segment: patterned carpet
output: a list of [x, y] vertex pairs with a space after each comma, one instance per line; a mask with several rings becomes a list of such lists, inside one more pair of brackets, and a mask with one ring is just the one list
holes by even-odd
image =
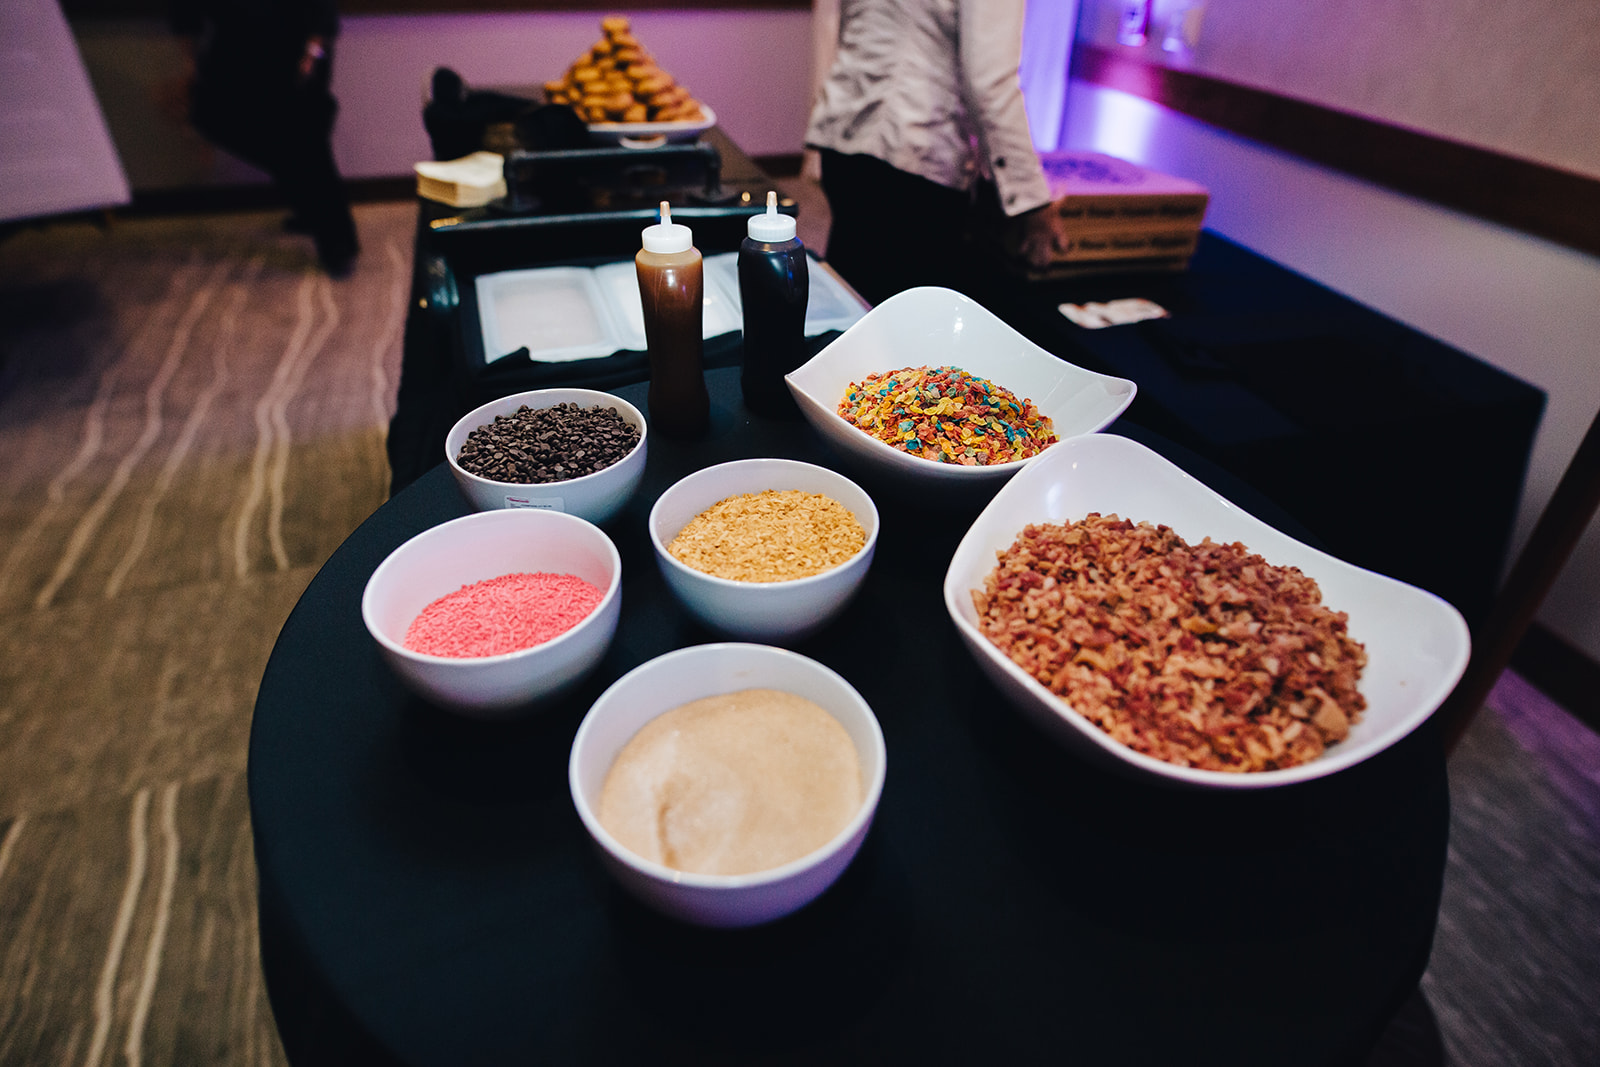
[[1460, 1067], [1573, 1067], [1600, 1062], [1600, 738], [1513, 672], [1505, 673], [1451, 760], [1452, 826], [1440, 920], [1423, 989], [1434, 1010], [1452, 1063]]
[[[74, 221], [21, 230], [0, 244], [0, 735], [0, 1064], [282, 1064], [257, 957], [253, 871], [244, 773], [253, 694], [279, 628], [319, 564], [387, 494], [384, 430], [396, 390], [415, 210], [406, 202], [357, 208], [364, 253], [354, 277], [335, 283], [316, 272], [308, 240], [284, 234], [272, 213], [120, 221], [105, 229]], [[1425, 991], [1458, 1066], [1599, 1062], [1600, 856], [1600, 741], [1509, 674], [1452, 762], [1454, 821], [1444, 907]]]
[[13, 234], [0, 264], [0, 452], [0, 747], [0, 1064], [274, 1064], [283, 1062], [256, 960], [253, 866], [243, 770], [254, 692], [279, 627], [318, 566], [388, 492], [383, 436], [396, 386], [415, 212], [411, 204], [368, 206], [358, 212], [365, 252], [354, 278], [334, 283], [316, 271], [308, 240], [282, 234], [276, 213], [117, 222], [108, 230], [67, 223]]

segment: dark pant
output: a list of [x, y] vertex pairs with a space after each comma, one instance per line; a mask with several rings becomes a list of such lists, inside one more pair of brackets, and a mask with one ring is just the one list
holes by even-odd
[[329, 90], [329, 61], [323, 61], [304, 82], [293, 71], [266, 73], [256, 67], [218, 62], [204, 67], [195, 87], [192, 119], [197, 130], [215, 145], [267, 172], [301, 223], [311, 232], [324, 265], [345, 266], [359, 248], [347, 194], [333, 156], [330, 138], [338, 105]]
[[965, 237], [972, 209], [971, 195], [904, 172], [869, 155], [850, 155], [823, 148], [821, 182], [832, 215], [825, 260], [864, 298], [875, 305], [899, 291], [917, 286], [932, 285], [970, 292], [972, 260]]

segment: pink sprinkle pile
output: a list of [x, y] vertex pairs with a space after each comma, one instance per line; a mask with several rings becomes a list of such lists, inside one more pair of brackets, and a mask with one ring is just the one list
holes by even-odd
[[603, 590], [571, 574], [535, 573], [513, 573], [467, 585], [430, 603], [411, 624], [403, 641], [406, 648], [423, 654], [461, 658], [497, 655], [542, 644], [574, 627], [591, 613], [603, 597]]

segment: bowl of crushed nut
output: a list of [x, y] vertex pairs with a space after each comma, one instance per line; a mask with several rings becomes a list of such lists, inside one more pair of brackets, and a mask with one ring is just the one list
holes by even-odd
[[651, 509], [647, 528], [661, 571], [675, 598], [701, 623], [723, 636], [773, 643], [798, 641], [820, 630], [846, 608], [868, 573], [877, 542], [880, 517], [871, 496], [847, 477], [825, 467], [788, 459], [758, 458], [723, 463], [690, 474], [664, 491]]

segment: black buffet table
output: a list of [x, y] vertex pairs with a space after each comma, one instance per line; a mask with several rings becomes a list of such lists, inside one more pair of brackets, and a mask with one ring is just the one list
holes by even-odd
[[[644, 522], [657, 493], [686, 472], [733, 457], [770, 454], [833, 464], [807, 425], [757, 419], [739, 404], [736, 369], [709, 371], [715, 422], [708, 440], [689, 446], [652, 438], [644, 487], [608, 528], [623, 557], [623, 613], [614, 644], [596, 675], [570, 699], [521, 723], [492, 725], [455, 718], [409, 695], [382, 663], [360, 621], [360, 593], [376, 564], [408, 537], [468, 510], [440, 465], [379, 508], [332, 556], [289, 617], [262, 680], [249, 747], [249, 790], [259, 882], [262, 953], [275, 1015], [293, 1063], [894, 1063], [1341, 1064], [1357, 1062], [1421, 976], [1432, 948], [1449, 816], [1444, 757], [1431, 722], [1384, 754], [1332, 778], [1271, 791], [1201, 794], [1130, 782], [1076, 761], [1007, 706], [963, 650], [940, 600], [942, 573], [971, 516], [881, 500], [881, 541], [864, 591], [839, 621], [797, 649], [840, 671], [877, 711], [888, 746], [888, 778], [875, 826], [851, 870], [813, 906], [766, 928], [715, 933], [650, 914], [607, 879], [571, 806], [565, 770], [570, 741], [591, 700], [626, 670], [670, 649], [714, 639], [673, 603], [652, 559]], [[1310, 540], [1293, 518], [1192, 452], [1126, 418], [1111, 429], [1146, 442], [1264, 519]], [[643, 383], [615, 391], [647, 410]]]

